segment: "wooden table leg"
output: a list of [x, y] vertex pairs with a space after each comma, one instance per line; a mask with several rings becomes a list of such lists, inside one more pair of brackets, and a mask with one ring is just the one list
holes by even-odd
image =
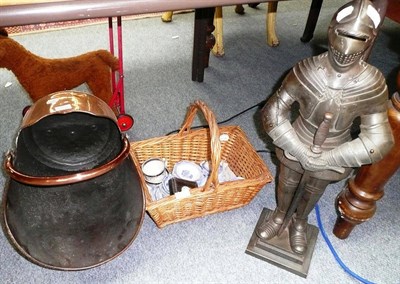
[[266, 17], [266, 30], [267, 44], [272, 47], [278, 46], [279, 44], [279, 40], [276, 34], [276, 28], [275, 30], [276, 24], [276, 17], [278, 4], [277, 0], [272, 2], [268, 2], [268, 5]]
[[173, 15], [173, 11], [169, 11], [162, 13], [161, 20], [164, 22], [171, 22], [172, 20]]
[[348, 237], [355, 226], [369, 220], [375, 214], [376, 208], [376, 203], [384, 194], [384, 185], [397, 170], [400, 165], [400, 96], [396, 92], [392, 97], [391, 102], [391, 106], [388, 111], [389, 120], [395, 139], [395, 144], [391, 151], [380, 161], [374, 164], [361, 167], [355, 177], [351, 178], [346, 186], [336, 199], [336, 205], [338, 217], [334, 227], [333, 232], [339, 239], [345, 239]]
[[324, 0], [312, 0], [306, 25], [305, 29], [301, 38], [302, 43], [303, 42], [309, 42], [313, 37], [316, 26], [319, 16], [323, 1]]
[[203, 82], [204, 78], [204, 69], [208, 67], [209, 59], [210, 52], [215, 43], [215, 39], [212, 33], [214, 31], [214, 27], [213, 23], [215, 8], [201, 8], [195, 10], [194, 36], [193, 47], [192, 70], [192, 80], [194, 81]]
[[222, 7], [220, 6], [215, 8], [214, 24], [215, 28], [214, 34], [215, 40], [215, 44], [212, 49], [212, 52], [215, 56], [220, 57], [224, 56], [224, 52], [223, 33], [223, 16]]

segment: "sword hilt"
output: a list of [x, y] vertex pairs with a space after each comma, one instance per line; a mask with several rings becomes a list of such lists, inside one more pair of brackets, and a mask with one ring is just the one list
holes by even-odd
[[322, 149], [321, 147], [325, 141], [329, 133], [330, 124], [333, 117], [333, 113], [328, 112], [326, 113], [325, 113], [323, 121], [322, 121], [317, 130], [314, 136], [314, 139], [313, 144], [311, 147], [311, 151], [315, 153], [316, 154], [320, 154], [322, 153]]

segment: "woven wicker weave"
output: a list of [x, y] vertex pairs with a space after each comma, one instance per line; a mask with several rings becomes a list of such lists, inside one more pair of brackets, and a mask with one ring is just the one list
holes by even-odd
[[[179, 133], [131, 143], [130, 153], [137, 168], [146, 199], [146, 209], [156, 224], [160, 228], [170, 224], [210, 214], [229, 210], [243, 206], [249, 203], [265, 184], [272, 180], [272, 176], [268, 168], [249, 142], [244, 133], [238, 126], [226, 126], [218, 127], [214, 115], [203, 101], [196, 101], [190, 107], [182, 127]], [[169, 172], [171, 172], [174, 164], [182, 160], [187, 160], [199, 163], [206, 160], [210, 161], [211, 171], [206, 183], [203, 187], [191, 189], [191, 196], [178, 200], [174, 195], [166, 197], [156, 201], [151, 200], [141, 168], [141, 164], [146, 160], [153, 157], [166, 158]], [[221, 160], [225, 160], [236, 175], [245, 179], [219, 183], [217, 169]], [[209, 129], [190, 130], [192, 123], [198, 109], [200, 109], [209, 125]]]

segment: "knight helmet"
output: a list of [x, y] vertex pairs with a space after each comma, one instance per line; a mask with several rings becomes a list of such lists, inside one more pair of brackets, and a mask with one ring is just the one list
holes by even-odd
[[365, 60], [368, 56], [377, 35], [380, 27], [384, 19], [387, 5], [387, 0], [376, 1], [364, 0], [353, 0], [338, 9], [332, 19], [328, 29], [328, 34], [329, 50], [333, 59], [333, 63], [342, 68], [349, 66], [361, 58]]

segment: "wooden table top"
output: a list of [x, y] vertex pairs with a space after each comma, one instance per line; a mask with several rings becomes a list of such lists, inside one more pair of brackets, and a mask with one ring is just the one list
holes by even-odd
[[[50, 2], [54, 2], [54, 0], [0, 0], [0, 6], [18, 5], [27, 4], [34, 4]], [[66, 0], [56, 0], [59, 1], [68, 1]]]
[[[269, 2], [264, 0], [195, 0], [57, 0], [53, 1], [49, 0], [0, 0], [0, 26], [5, 27], [52, 22], [87, 19], [133, 15], [159, 12], [201, 8], [263, 2]], [[280, 1], [278, 0], [268, 0], [271, 1]], [[30, 3], [21, 3], [25, 1]], [[13, 5], [9, 4], [13, 1]]]

